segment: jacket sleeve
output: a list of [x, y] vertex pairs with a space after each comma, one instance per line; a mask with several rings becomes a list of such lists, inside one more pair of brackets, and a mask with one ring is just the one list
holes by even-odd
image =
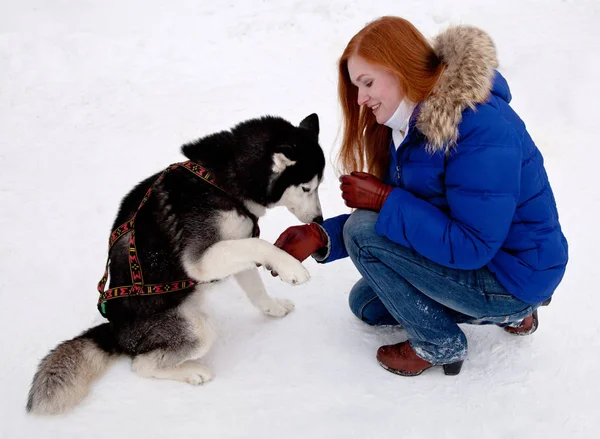
[[323, 254], [313, 254], [313, 256], [317, 262], [326, 263], [332, 262], [338, 259], [344, 258], [348, 256], [343, 239], [343, 229], [346, 222], [350, 215], [348, 214], [344, 214], [325, 220], [321, 225], [328, 237], [327, 253]]
[[375, 229], [377, 233], [414, 250], [431, 260], [446, 267], [461, 269], [478, 269], [489, 263], [507, 237], [515, 212], [520, 190], [521, 154], [520, 142], [509, 134], [509, 142], [501, 144], [458, 144], [447, 160], [445, 178], [446, 196], [449, 209], [448, 213], [400, 188], [395, 188], [388, 197], [380, 213]]

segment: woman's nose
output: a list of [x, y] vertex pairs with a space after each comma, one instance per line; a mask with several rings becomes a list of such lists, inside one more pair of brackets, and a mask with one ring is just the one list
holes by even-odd
[[359, 106], [361, 106], [365, 104], [368, 101], [369, 97], [367, 93], [364, 93], [359, 91], [358, 94], [357, 102]]

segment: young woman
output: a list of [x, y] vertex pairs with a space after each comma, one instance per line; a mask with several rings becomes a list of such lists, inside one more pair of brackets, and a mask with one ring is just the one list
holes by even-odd
[[379, 348], [376, 358], [384, 368], [399, 375], [414, 376], [433, 366], [442, 365], [446, 374], [458, 374], [467, 353], [467, 339], [457, 323], [498, 324], [511, 334], [531, 335], [538, 327], [537, 307], [548, 302], [563, 276], [567, 261], [567, 242], [562, 233], [553, 194], [543, 165], [543, 158], [518, 115], [509, 106], [511, 95], [506, 81], [498, 71], [494, 43], [484, 31], [468, 26], [451, 27], [435, 38], [432, 46], [410, 22], [398, 17], [383, 17], [369, 24], [351, 39], [339, 61], [339, 95], [344, 117], [344, 134], [339, 158], [346, 173], [341, 178], [342, 198], [355, 212], [325, 220], [322, 225], [312, 224], [288, 228], [275, 244], [302, 261], [310, 255], [325, 263], [349, 256], [362, 276], [350, 292], [350, 309], [365, 323], [401, 325], [408, 335], [408, 341]]

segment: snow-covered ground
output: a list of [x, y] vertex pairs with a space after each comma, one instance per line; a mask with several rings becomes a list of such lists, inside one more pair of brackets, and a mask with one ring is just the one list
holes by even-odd
[[[354, 1], [254, 1], [0, 0], [0, 18], [0, 434], [1, 438], [409, 438], [597, 438], [600, 407], [598, 248], [598, 116], [600, 61], [600, 6], [597, 1], [554, 0]], [[412, 21], [428, 38], [452, 24], [471, 24], [487, 29], [497, 44], [502, 71], [512, 87], [514, 108], [519, 112], [544, 155], [572, 256], [566, 274], [551, 306], [540, 310], [540, 329], [533, 337], [515, 338], [494, 327], [464, 327], [470, 342], [470, 355], [459, 377], [446, 377], [437, 369], [416, 378], [402, 378], [384, 371], [374, 360], [378, 345], [404, 340], [403, 331], [367, 327], [350, 314], [346, 296], [359, 275], [348, 259], [321, 267], [311, 260], [306, 263], [313, 277], [309, 283], [292, 288], [262, 271], [271, 294], [293, 300], [297, 309], [281, 321], [260, 315], [231, 280], [215, 287], [208, 299], [220, 336], [205, 362], [216, 372], [215, 380], [199, 388], [176, 382], [143, 379], [129, 371], [130, 361], [122, 358], [94, 387], [84, 402], [68, 415], [41, 419], [25, 415], [27, 389], [40, 359], [59, 342], [102, 320], [95, 307], [97, 296], [95, 285], [103, 271], [107, 237], [121, 196], [138, 180], [178, 160], [181, 143], [231, 126], [244, 119], [267, 114], [280, 115], [296, 123], [311, 112], [318, 112], [329, 167], [321, 193], [325, 217], [345, 212], [331, 159], [336, 151], [340, 115], [336, 97], [336, 62], [348, 40], [367, 22], [381, 15], [400, 15]], [[264, 238], [272, 241], [295, 220], [287, 211], [273, 210], [260, 222]]]

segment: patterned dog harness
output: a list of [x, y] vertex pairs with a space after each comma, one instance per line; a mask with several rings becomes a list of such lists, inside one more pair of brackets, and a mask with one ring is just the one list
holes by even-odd
[[[250, 212], [239, 200], [217, 185], [207, 170], [192, 160], [173, 164], [164, 170], [147, 191], [136, 212], [131, 219], [115, 229], [111, 234], [109, 240], [108, 255], [104, 274], [98, 284], [99, 297], [98, 308], [102, 315], [106, 316], [105, 304], [108, 300], [121, 297], [153, 295], [182, 290], [195, 286], [200, 283], [191, 279], [180, 280], [161, 284], [145, 284], [135, 242], [135, 218], [149, 198], [153, 191], [160, 183], [166, 174], [177, 168], [186, 169], [196, 176], [218, 189], [237, 201], [243, 210], [254, 222], [253, 237], [258, 237], [260, 233], [257, 217]], [[108, 279], [108, 270], [110, 259], [110, 251], [114, 244], [125, 234], [130, 232], [128, 255], [132, 284], [112, 288], [105, 291], [104, 289]]]

